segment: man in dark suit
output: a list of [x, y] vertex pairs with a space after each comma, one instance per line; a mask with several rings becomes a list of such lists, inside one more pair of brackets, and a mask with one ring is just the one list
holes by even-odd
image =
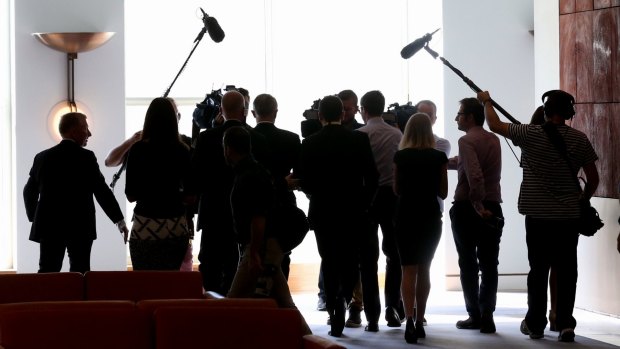
[[348, 130], [341, 123], [344, 112], [341, 100], [335, 96], [327, 96], [321, 100], [319, 108], [319, 118], [323, 124], [323, 128], [315, 134], [305, 139], [302, 144], [300, 157], [299, 176], [301, 188], [310, 198], [309, 218], [314, 229], [320, 256], [322, 258], [327, 307], [331, 321], [331, 336], [340, 336], [344, 327], [345, 305], [350, 300], [357, 277], [359, 262], [359, 246], [355, 242], [360, 231], [369, 228], [367, 212], [378, 185], [378, 174], [367, 134]]
[[[254, 99], [252, 112], [256, 120], [257, 124], [254, 130], [265, 136], [270, 153], [269, 159], [265, 165], [271, 174], [274, 181], [277, 202], [285, 204], [296, 205], [296, 198], [293, 192], [289, 188], [286, 177], [290, 175], [292, 170], [296, 170], [299, 159], [301, 144], [299, 136], [292, 132], [277, 128], [275, 122], [278, 111], [278, 107], [277, 100], [272, 96], [268, 94], [260, 94]], [[290, 251], [284, 255], [282, 263], [282, 270], [287, 280], [288, 279], [290, 268]]]
[[32, 223], [29, 239], [39, 243], [40, 249], [39, 272], [60, 272], [66, 250], [69, 255], [70, 271], [85, 273], [90, 270], [90, 256], [93, 242], [96, 238], [95, 209], [93, 195], [106, 214], [117, 226], [126, 243], [128, 231], [123, 215], [117, 201], [101, 173], [94, 153], [83, 148], [91, 134], [84, 114], [72, 112], [62, 116], [59, 126], [59, 131], [63, 139], [59, 144], [36, 155], [23, 193], [27, 216]]
[[245, 123], [247, 106], [243, 95], [236, 91], [229, 91], [223, 96], [221, 104], [221, 112], [225, 121], [222, 125], [202, 132], [198, 138], [192, 159], [192, 175], [197, 187], [200, 197], [196, 230], [202, 230], [201, 244], [198, 259], [200, 263], [199, 268], [203, 278], [203, 286], [205, 290], [218, 292], [224, 296], [228, 293], [239, 262], [239, 252], [234, 230], [230, 202], [230, 195], [233, 184], [234, 174], [231, 168], [227, 164], [224, 156], [223, 137], [225, 131], [234, 126], [243, 126], [250, 132], [252, 141], [252, 148], [258, 161], [264, 160], [267, 152], [264, 137], [253, 130]]

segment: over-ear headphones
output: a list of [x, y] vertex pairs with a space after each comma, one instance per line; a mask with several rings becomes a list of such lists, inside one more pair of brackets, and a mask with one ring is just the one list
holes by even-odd
[[544, 108], [545, 114], [548, 118], [552, 115], [557, 114], [561, 116], [566, 120], [571, 119], [575, 114], [574, 106], [575, 102], [574, 97], [570, 94], [562, 90], [552, 90], [545, 92], [542, 96], [542, 101], [544, 104]]

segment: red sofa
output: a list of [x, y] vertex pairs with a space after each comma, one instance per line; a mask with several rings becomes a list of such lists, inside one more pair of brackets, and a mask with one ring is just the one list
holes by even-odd
[[276, 308], [235, 308], [215, 307], [211, 308], [179, 307], [165, 307], [157, 310], [154, 314], [156, 326], [156, 349], [193, 348], [197, 346], [206, 349], [245, 349], [249, 348], [258, 349], [276, 349], [295, 348], [299, 349], [320, 348], [343, 348], [336, 343], [321, 340], [318, 336], [310, 335], [302, 336], [301, 315], [297, 310]]
[[306, 349], [345, 348], [320, 336], [301, 334], [301, 315], [296, 309], [278, 309], [273, 299], [242, 299], [220, 298], [203, 293], [200, 272], [130, 272], [118, 271], [114, 272], [89, 272], [83, 276], [78, 273], [24, 274], [0, 274], [0, 349], [55, 348], [123, 349], [184, 348], [174, 339], [182, 333], [186, 338], [178, 340], [192, 344], [188, 347], [223, 348], [249, 347], [256, 348], [293, 348]]
[[97, 349], [126, 349], [211, 348], [328, 349], [339, 349], [345, 347], [315, 335], [302, 335], [301, 315], [297, 310], [276, 308], [272, 300], [253, 300], [242, 299], [206, 300], [147, 300], [136, 303], [131, 301], [68, 301], [0, 304], [0, 349], [29, 349], [33, 348], [66, 349], [82, 348]]

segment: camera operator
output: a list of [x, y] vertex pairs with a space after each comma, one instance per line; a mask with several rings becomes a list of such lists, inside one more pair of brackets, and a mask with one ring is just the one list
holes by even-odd
[[[458, 156], [449, 160], [448, 168], [458, 170], [458, 181], [450, 214], [453, 236], [459, 257], [460, 277], [467, 311], [469, 315], [468, 319], [458, 321], [455, 326], [460, 329], [479, 329], [481, 333], [495, 333], [496, 329], [493, 317], [496, 305], [498, 278], [498, 263], [499, 247], [503, 226], [488, 224], [495, 221], [503, 222], [503, 213], [500, 205], [502, 201], [500, 184], [501, 172], [501, 147], [497, 136], [483, 129], [484, 119], [484, 109], [476, 98], [465, 98], [460, 101], [460, 106], [455, 119], [458, 129], [466, 133], [458, 140], [459, 150]], [[482, 275], [479, 282], [479, 271]]]
[[[515, 125], [500, 121], [492, 105], [489, 92], [479, 92], [477, 97], [484, 109], [487, 122], [492, 131], [510, 139], [522, 149], [523, 181], [521, 185], [518, 207], [520, 213], [525, 215], [526, 238], [530, 271], [528, 275], [528, 311], [521, 325], [521, 332], [533, 339], [543, 338], [546, 325], [547, 283], [550, 267], [556, 268], [557, 296], [555, 324], [560, 333], [558, 340], [564, 342], [574, 342], [576, 321], [572, 314], [574, 305], [578, 272], [577, 268], [578, 222], [580, 215], [580, 199], [589, 200], [598, 186], [599, 178], [595, 162], [598, 158], [585, 134], [566, 125], [565, 121], [572, 118], [575, 113], [573, 96], [561, 90], [551, 90], [542, 95], [546, 122], [542, 125]], [[576, 175], [582, 168], [587, 181], [582, 193]]]

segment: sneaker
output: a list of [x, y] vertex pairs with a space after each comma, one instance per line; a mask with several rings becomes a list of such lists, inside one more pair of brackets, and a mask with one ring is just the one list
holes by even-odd
[[541, 339], [544, 337], [544, 333], [542, 332], [533, 332], [529, 329], [525, 320], [525, 319], [521, 322], [520, 329], [521, 333], [525, 335], [527, 335], [532, 339]]
[[476, 320], [471, 317], [469, 317], [465, 320], [461, 320], [457, 321], [456, 326], [459, 329], [480, 329], [480, 320]]
[[362, 326], [361, 313], [361, 311], [353, 308], [349, 309], [349, 316], [347, 320], [346, 319], [345, 327], [352, 328], [357, 328]]
[[558, 339], [558, 341], [563, 342], [574, 342], [575, 334], [573, 329], [571, 328], [567, 328], [562, 330], [561, 329]]

